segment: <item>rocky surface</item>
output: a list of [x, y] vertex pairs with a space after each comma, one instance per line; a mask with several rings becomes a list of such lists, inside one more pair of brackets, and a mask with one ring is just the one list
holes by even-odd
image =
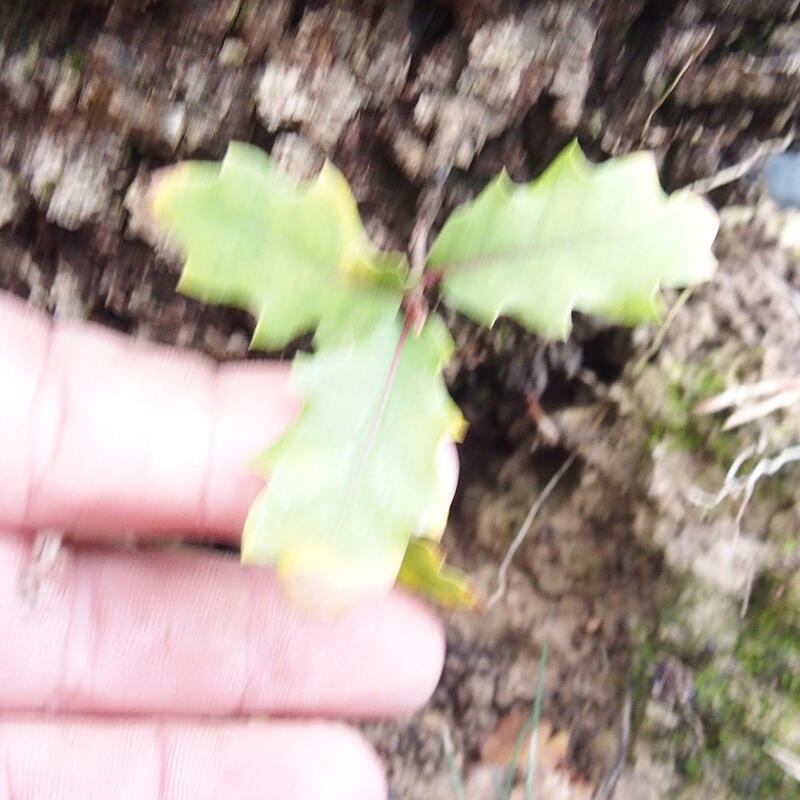
[[[175, 293], [179, 263], [141, 213], [141, 194], [154, 169], [183, 158], [220, 158], [232, 137], [260, 144], [294, 175], [308, 177], [329, 157], [349, 178], [370, 234], [382, 246], [405, 247], [421, 195], [437, 170], [450, 169], [440, 220], [504, 167], [516, 181], [533, 178], [575, 135], [595, 160], [645, 147], [655, 150], [667, 188], [704, 180], [793, 139], [800, 99], [800, 14], [796, 0], [597, 0], [591, 2], [499, 0], [305, 2], [294, 0], [60, 0], [36, 0], [0, 6], [0, 283], [54, 314], [93, 319], [140, 336], [203, 350], [219, 358], [244, 357], [253, 322], [243, 313], [202, 306]], [[676, 315], [654, 355], [644, 357], [654, 332], [631, 335], [578, 319], [570, 343], [546, 345], [506, 322], [487, 334], [451, 317], [459, 351], [448, 378], [473, 423], [451, 538], [454, 559], [470, 569], [487, 595], [495, 588], [498, 563], [535, 498], [570, 453], [576, 458], [515, 559], [505, 595], [484, 617], [457, 615], [450, 620], [446, 674], [430, 708], [404, 726], [374, 725], [370, 734], [389, 765], [396, 798], [452, 797], [441, 735], [446, 726], [465, 772], [480, 764], [483, 742], [509, 714], [530, 708], [543, 641], [550, 643], [545, 699], [549, 725], [569, 737], [564, 774], [599, 785], [614, 761], [626, 685], [634, 689], [634, 732], [615, 797], [797, 797], [797, 788], [763, 752], [768, 739], [800, 751], [798, 709], [797, 497], [792, 466], [763, 482], [738, 522], [736, 500], [725, 500], [704, 511], [693, 502], [725, 485], [725, 472], [742, 449], [753, 446], [755, 460], [780, 453], [797, 440], [797, 412], [766, 415], [734, 434], [723, 433], [720, 420], [692, 415], [694, 401], [736, 383], [796, 374], [798, 265], [790, 218], [751, 211], [727, 212], [719, 278]], [[718, 205], [758, 197], [758, 158], [711, 195]], [[541, 398], [560, 439], [556, 446], [531, 420], [524, 398]]]
[[[214, 3], [75, 0], [54, 4], [39, 0], [0, 9], [0, 173], [3, 177], [0, 243], [6, 285], [26, 295], [34, 289], [24, 275], [52, 284], [66, 250], [84, 282], [85, 312], [126, 329], [205, 347], [206, 327], [224, 318], [173, 296], [171, 267], [144, 246], [125, 194], [157, 166], [181, 158], [220, 157], [232, 137], [291, 152], [284, 162], [300, 176], [311, 173], [325, 155], [334, 159], [351, 181], [371, 233], [382, 242], [402, 247], [411, 229], [417, 196], [437, 169], [453, 167], [443, 212], [472, 195], [503, 166], [518, 180], [533, 177], [574, 135], [598, 159], [644, 146], [656, 149], [668, 187], [704, 178], [752, 153], [760, 143], [780, 138], [793, 128], [799, 95], [797, 4], [687, 1], [663, 6], [630, 0], [585, 3], [383, 2], [319, 3], [249, 0]], [[150, 294], [150, 312], [129, 295]], [[17, 268], [24, 256], [36, 264], [35, 270]], [[180, 317], [192, 331], [173, 324]]]

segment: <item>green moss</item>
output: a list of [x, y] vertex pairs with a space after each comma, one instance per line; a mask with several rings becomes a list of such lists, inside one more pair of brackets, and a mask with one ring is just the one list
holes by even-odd
[[132, 163], [134, 155], [134, 149], [133, 145], [130, 140], [126, 140], [123, 145], [122, 152], [122, 162], [124, 166], [128, 166]]
[[764, 741], [780, 738], [784, 726], [791, 729], [800, 723], [800, 631], [778, 599], [779, 595], [771, 581], [761, 581], [754, 592], [749, 613], [738, 638], [732, 659], [715, 661], [695, 676], [696, 705], [707, 739], [707, 749], [716, 770], [720, 774], [735, 797], [788, 799], [800, 796], [797, 783], [785, 774], [763, 750]]
[[81, 50], [75, 49], [71, 49], [66, 56], [68, 66], [75, 72], [82, 75], [86, 65], [86, 60], [85, 55]]
[[789, 800], [797, 798], [797, 786], [764, 751], [762, 743], [748, 739], [731, 736], [729, 740], [724, 741], [718, 754], [718, 758], [722, 763], [722, 773], [730, 789], [739, 797], [748, 799], [763, 798], [771, 800]]
[[777, 691], [798, 699], [798, 713], [800, 717], [800, 630], [793, 610], [777, 599], [779, 592], [773, 581], [763, 578], [756, 587], [744, 630], [737, 645], [736, 654], [747, 674]]
[[653, 642], [647, 641], [634, 648], [632, 652], [629, 674], [629, 681], [631, 685], [634, 698], [646, 697], [649, 692], [655, 666], [659, 657], [659, 653]]
[[503, 319], [496, 326], [497, 335], [500, 341], [501, 349], [508, 347], [515, 337], [516, 331], [508, 321]]
[[[726, 382], [721, 374], [699, 364], [696, 368], [687, 367], [685, 375], [676, 374], [676, 380], [665, 388], [660, 408], [647, 418], [649, 449], [666, 440], [671, 448], [691, 453], [706, 459], [726, 471], [747, 446], [752, 445], [753, 431], [747, 427], [730, 431], [722, 430], [723, 415], [698, 415], [692, 410], [700, 400], [713, 396], [723, 390]], [[797, 487], [800, 483], [800, 462], [787, 463], [777, 474], [765, 476], [756, 483], [753, 500], [758, 501], [769, 501], [773, 507], [792, 507], [796, 504]], [[790, 438], [790, 433], [773, 429], [773, 440], [770, 444], [770, 453], [778, 452]], [[741, 466], [740, 475], [745, 475], [754, 467], [759, 458], [755, 457]]]
[[614, 27], [613, 32], [613, 37], [616, 42], [621, 43], [626, 39], [630, 31], [631, 27], [631, 22], [624, 22]]
[[773, 707], [773, 698], [750, 684], [746, 677], [711, 666], [695, 676], [696, 704], [706, 738], [706, 751], [716, 771], [722, 778], [734, 797], [750, 800], [761, 798], [773, 800], [789, 800], [798, 797], [797, 784], [779, 768], [763, 748], [765, 740], [774, 734], [773, 727], [780, 710]]
[[779, 25], [779, 21], [775, 18], [771, 18], [763, 21], [761, 27], [761, 35], [764, 40], [769, 40]]
[[740, 624], [739, 615], [739, 605], [736, 599], [723, 594], [710, 592], [700, 583], [688, 580], [671, 603], [663, 608], [660, 617], [660, 639], [682, 660], [697, 668], [706, 664], [713, 658], [718, 658], [731, 654], [736, 646]]
[[769, 18], [759, 21], [755, 21], [744, 26], [737, 39], [730, 46], [734, 52], [741, 52], [754, 55], [762, 55], [767, 52], [770, 40], [780, 22], [774, 18]]
[[703, 761], [699, 756], [690, 754], [686, 756], [682, 763], [678, 763], [678, 768], [689, 783], [698, 783], [702, 781], [707, 772], [707, 768]]
[[27, 46], [35, 37], [35, 20], [38, 3], [33, 0], [15, 0], [11, 16], [9, 28], [5, 33], [5, 42], [15, 48]]
[[726, 376], [709, 364], [696, 365], [673, 365], [672, 369], [667, 368], [667, 377], [670, 381], [664, 390], [661, 406], [656, 409], [646, 409], [649, 433], [648, 444], [651, 448], [668, 437], [672, 447], [698, 454], [704, 454], [717, 463], [726, 464], [735, 458], [741, 447], [738, 434], [721, 431], [721, 423], [716, 417], [701, 416], [694, 413], [693, 408], [700, 400], [718, 394], [727, 386]]
[[775, 504], [786, 507], [793, 507], [797, 500], [797, 488], [800, 483], [800, 464], [795, 462], [784, 465], [776, 474], [763, 477], [756, 484], [753, 496], [756, 501], [770, 501]]
[[[747, 617], [740, 621], [737, 602], [726, 598], [710, 596], [707, 589], [690, 581], [662, 611], [658, 637], [636, 636], [631, 662], [631, 682], [639, 699], [635, 730], [647, 740], [656, 761], [671, 763], [684, 782], [681, 797], [691, 798], [700, 786], [704, 791], [717, 783], [731, 800], [797, 800], [800, 796], [800, 786], [778, 766], [764, 750], [764, 743], [773, 740], [793, 748], [800, 726], [800, 621], [792, 613], [782, 581], [761, 579], [754, 588]], [[694, 696], [688, 709], [674, 709], [682, 721], [673, 729], [663, 730], [648, 724], [649, 717], [641, 713], [648, 700], [654, 668], [672, 654], [680, 653], [683, 663], [694, 668]], [[669, 631], [685, 632], [675, 638]], [[701, 647], [706, 639], [713, 645]], [[730, 643], [722, 642], [723, 632]]]

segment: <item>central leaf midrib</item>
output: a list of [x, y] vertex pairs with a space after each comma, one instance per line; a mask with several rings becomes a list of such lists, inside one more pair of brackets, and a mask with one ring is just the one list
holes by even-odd
[[405, 324], [398, 336], [392, 359], [380, 391], [373, 404], [373, 409], [369, 416], [368, 427], [366, 433], [366, 440], [359, 450], [360, 454], [347, 485], [345, 496], [333, 531], [332, 542], [336, 539], [350, 511], [367, 463], [378, 436], [381, 424], [385, 417], [386, 406], [390, 399], [391, 389], [394, 383], [408, 329]]
[[448, 273], [469, 272], [498, 267], [498, 262], [517, 262], [531, 259], [539, 255], [553, 257], [553, 251], [565, 252], [571, 249], [583, 249], [601, 240], [615, 240], [642, 235], [644, 228], [652, 226], [655, 220], [648, 220], [646, 224], [638, 225], [634, 228], [605, 230], [601, 233], [594, 231], [577, 236], [563, 237], [552, 239], [537, 239], [527, 243], [507, 248], [488, 250], [478, 255], [449, 260], [436, 265], [429, 271], [444, 272], [444, 282], [449, 277]]

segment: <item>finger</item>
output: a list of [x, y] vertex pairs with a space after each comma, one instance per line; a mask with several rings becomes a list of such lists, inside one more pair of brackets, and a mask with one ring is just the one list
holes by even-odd
[[16, 720], [0, 719], [0, 786], [7, 787], [9, 800], [24, 798], [46, 798], [50, 800], [71, 800], [75, 798], [114, 798], [119, 800], [212, 799], [223, 797], [265, 800], [317, 800], [324, 797], [333, 800], [381, 800], [386, 797], [385, 777], [373, 751], [357, 733], [341, 725], [325, 723], [269, 722], [258, 721], [211, 724], [169, 722], [161, 724], [123, 720]]
[[0, 647], [0, 710], [57, 710], [77, 712], [168, 713], [221, 715], [258, 712], [313, 715], [382, 716], [411, 712], [426, 702], [438, 680], [444, 657], [443, 633], [439, 621], [422, 604], [401, 592], [363, 601], [331, 620], [284, 602], [271, 570], [241, 567], [235, 558], [195, 551], [134, 553], [106, 548], [63, 549], [33, 592], [21, 590], [28, 554], [17, 536], [0, 536], [0, 629], [9, 647]]
[[261, 363], [219, 367], [206, 358], [165, 347], [146, 344], [96, 326], [73, 323], [56, 325], [15, 298], [2, 294], [0, 301], [0, 436], [0, 523], [9, 527], [39, 529], [53, 527], [95, 534], [119, 533], [128, 529], [140, 532], [202, 532], [238, 538], [248, 508], [263, 483], [248, 471], [249, 462], [266, 446], [275, 440], [296, 415], [300, 403], [287, 389], [287, 366]]

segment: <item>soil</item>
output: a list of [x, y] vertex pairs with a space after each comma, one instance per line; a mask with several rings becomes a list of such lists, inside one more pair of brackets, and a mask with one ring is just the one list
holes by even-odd
[[[141, 215], [140, 195], [154, 169], [183, 158], [221, 158], [230, 139], [253, 141], [298, 177], [311, 174], [329, 156], [349, 179], [370, 234], [380, 246], [404, 247], [420, 197], [439, 169], [450, 169], [440, 218], [475, 193], [504, 166], [515, 180], [533, 179], [572, 137], [596, 160], [642, 148], [654, 150], [666, 189], [696, 183], [723, 212], [718, 276], [681, 305], [662, 330], [623, 331], [580, 318], [568, 343], [544, 343], [504, 321], [487, 333], [451, 316], [459, 351], [447, 377], [472, 426], [461, 452], [463, 476], [446, 540], [451, 560], [470, 571], [485, 598], [496, 589], [499, 566], [531, 506], [566, 459], [572, 459], [511, 563], [505, 592], [484, 614], [448, 613], [448, 656], [442, 681], [429, 707], [407, 723], [365, 726], [389, 768], [392, 796], [411, 800], [455, 797], [451, 771], [463, 773], [468, 798], [488, 800], [536, 694], [541, 651], [547, 646], [536, 780], [538, 797], [684, 798], [800, 798], [800, 787], [763, 750], [770, 740], [800, 753], [800, 601], [797, 470], [792, 462], [760, 481], [741, 518], [735, 496], [697, 505], [724, 486], [740, 490], [725, 473], [741, 451], [753, 448], [744, 472], [794, 446], [800, 433], [796, 407], [761, 415], [735, 432], [722, 431], [723, 417], [695, 415], [694, 403], [731, 385], [794, 376], [800, 331], [797, 219], [763, 201], [758, 172], [765, 153], [791, 145], [800, 99], [800, 13], [796, 0], [598, 0], [584, 3], [469, 0], [372, 2], [129, 0], [30, 0], [0, 7], [0, 286], [55, 314], [94, 320], [137, 336], [204, 351], [219, 359], [246, 358], [253, 322], [245, 313], [204, 306], [175, 293], [180, 264]], [[547, 415], [531, 414], [533, 398]]]

